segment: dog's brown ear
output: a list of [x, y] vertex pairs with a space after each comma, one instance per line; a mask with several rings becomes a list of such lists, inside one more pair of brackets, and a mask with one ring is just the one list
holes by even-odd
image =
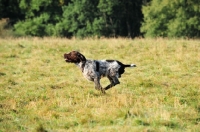
[[78, 56], [81, 61], [86, 61], [86, 59], [82, 54], [78, 53]]

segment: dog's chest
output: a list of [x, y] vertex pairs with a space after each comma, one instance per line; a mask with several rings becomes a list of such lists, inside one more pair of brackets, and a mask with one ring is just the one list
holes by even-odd
[[91, 81], [94, 81], [94, 79], [96, 76], [96, 71], [95, 70], [96, 66], [94, 62], [94, 61], [89, 60], [88, 59], [84, 65], [83, 71], [81, 72], [83, 72], [83, 76], [87, 79]]

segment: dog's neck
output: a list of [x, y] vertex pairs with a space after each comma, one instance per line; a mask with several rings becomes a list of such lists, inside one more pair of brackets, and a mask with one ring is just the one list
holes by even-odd
[[86, 61], [82, 61], [78, 63], [75, 63], [81, 70], [83, 73]]

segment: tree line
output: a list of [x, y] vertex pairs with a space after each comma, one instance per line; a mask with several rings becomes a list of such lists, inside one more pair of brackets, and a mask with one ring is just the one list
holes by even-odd
[[0, 18], [9, 18], [9, 23], [11, 24], [16, 35], [23, 36], [29, 35], [32, 36], [51, 36], [74, 37], [72, 36], [81, 37], [89, 37], [93, 36], [102, 37], [131, 37], [131, 38], [139, 36], [158, 37], [200, 37], [200, 9], [199, 0], [177, 0], [175, 1], [169, 0], [102, 0], [0, 0]]

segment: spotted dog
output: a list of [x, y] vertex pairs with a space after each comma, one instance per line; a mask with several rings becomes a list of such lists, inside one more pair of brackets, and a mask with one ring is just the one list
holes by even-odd
[[[77, 51], [72, 51], [72, 52], [64, 54], [64, 58], [67, 63], [73, 63], [77, 65], [81, 70], [85, 78], [95, 83], [95, 89], [99, 90], [103, 93], [105, 93], [105, 91], [118, 84], [120, 84], [119, 80], [118, 80], [125, 71], [125, 68], [128, 67], [136, 67], [136, 65], [134, 64], [126, 65], [116, 60], [90, 60], [86, 59], [84, 55], [83, 55]], [[100, 82], [101, 77], [106, 77], [109, 79], [110, 83], [109, 85], [104, 88], [103, 89], [100, 83]]]

